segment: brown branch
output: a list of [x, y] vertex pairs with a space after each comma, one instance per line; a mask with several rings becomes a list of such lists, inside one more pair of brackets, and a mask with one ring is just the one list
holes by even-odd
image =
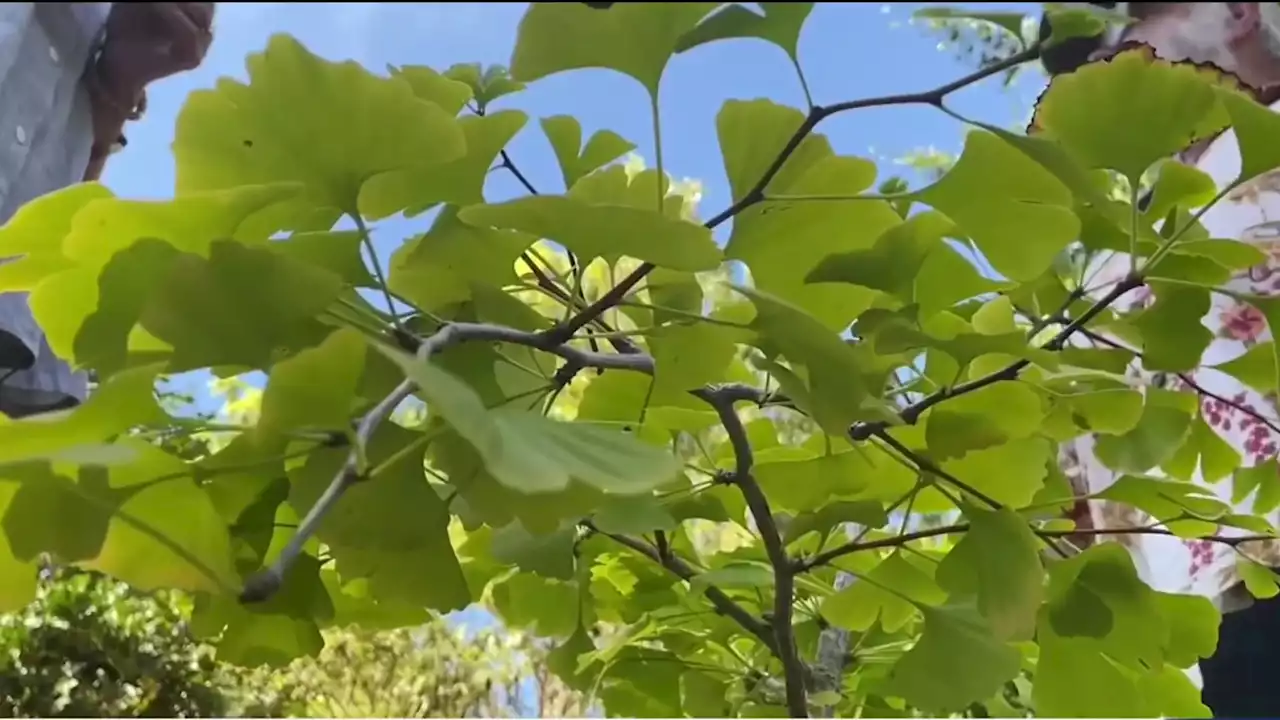
[[[922, 104], [940, 107], [947, 96], [970, 85], [1039, 57], [1040, 45], [1036, 45], [999, 62], [980, 69], [964, 77], [928, 91], [877, 97], [851, 101], [825, 106], [813, 106], [804, 120], [754, 186], [737, 201], [704, 224], [706, 228], [713, 229], [733, 218], [748, 208], [764, 200], [764, 190], [820, 122], [834, 115], [848, 111], [877, 107]], [[572, 337], [577, 331], [623, 300], [630, 291], [657, 266], [646, 262], [624, 278], [595, 302], [560, 326], [550, 331], [556, 339]]]
[[[1280, 425], [1250, 407], [1209, 390], [1200, 385], [1192, 376], [1186, 373], [1180, 372], [1174, 375], [1199, 395], [1215, 400], [1253, 419], [1269, 428], [1274, 433], [1280, 436]], [[1079, 334], [1096, 343], [1132, 353], [1139, 358], [1143, 358], [1143, 353], [1099, 334], [1082, 328]]]
[[[1000, 382], [1015, 380], [1021, 371], [1032, 364], [1030, 360], [1020, 359], [1001, 369], [971, 381], [948, 388], [944, 388], [901, 410], [898, 415], [905, 424], [914, 425], [925, 411], [948, 399], [961, 396]], [[1069, 324], [1045, 345], [1043, 349], [1055, 351], [1062, 349], [1067, 340], [1124, 294], [1144, 284], [1140, 276], [1130, 275], [1119, 282], [1101, 299]], [[853, 441], [864, 441], [890, 427], [890, 423], [882, 421], [857, 423], [849, 429], [848, 436]]]
[[[745, 630], [754, 636], [773, 652], [777, 654], [776, 642], [770, 626], [762, 620], [754, 616], [714, 585], [706, 585], [705, 594], [707, 598], [719, 613], [734, 620]], [[692, 582], [700, 573], [682, 559], [673, 554], [662, 555], [656, 549], [637, 539], [626, 536], [601, 531], [587, 520], [580, 524], [590, 532], [604, 536], [648, 558], [686, 582]]]
[[[927, 458], [912, 450], [890, 435], [887, 430], [879, 430], [874, 437], [884, 442], [923, 472], [931, 474], [949, 483], [964, 492], [974, 497], [991, 508], [997, 510], [1004, 509], [1004, 505], [948, 472]], [[1063, 558], [1069, 557], [1070, 553], [1063, 550], [1053, 538], [1037, 531], [1033, 530], [1050, 549]], [[954, 502], [955, 498], [949, 498]]]
[[700, 394], [716, 411], [726, 431], [735, 456], [735, 469], [729, 480], [742, 494], [755, 523], [774, 573], [775, 585], [773, 614], [770, 620], [776, 642], [776, 653], [783, 667], [787, 705], [791, 717], [808, 717], [807, 690], [807, 671], [798, 654], [792, 624], [792, 608], [794, 601], [794, 575], [793, 564], [787, 553], [766, 496], [752, 474], [754, 460], [752, 447], [742, 422], [734, 406], [734, 401], [742, 398], [734, 394], [731, 386], [721, 395], [716, 390], [704, 391]]
[[[796, 572], [804, 572], [826, 565], [843, 556], [864, 551], [900, 547], [912, 541], [947, 535], [964, 533], [970, 529], [969, 523], [959, 523], [950, 525], [911, 532], [895, 536], [866, 541], [855, 541], [832, 548], [793, 565]], [[1056, 538], [1078, 535], [1105, 536], [1110, 535], [1155, 535], [1177, 537], [1174, 533], [1166, 529], [1151, 527], [1130, 527], [1126, 528], [1100, 529], [1043, 530], [1037, 531], [1044, 536]], [[1276, 535], [1251, 535], [1239, 536], [1207, 535], [1195, 539], [1220, 543], [1235, 548], [1250, 542], [1262, 542], [1276, 540]]]

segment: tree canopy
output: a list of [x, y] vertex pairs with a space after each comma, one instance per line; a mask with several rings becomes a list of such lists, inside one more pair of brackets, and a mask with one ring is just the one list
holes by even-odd
[[[175, 197], [161, 201], [118, 198], [100, 184], [80, 184], [30, 202], [0, 232], [0, 290], [25, 290], [53, 348], [99, 378], [85, 405], [53, 416], [0, 423], [0, 607], [11, 611], [33, 600], [40, 557], [109, 574], [141, 590], [178, 590], [194, 597], [191, 625], [230, 663], [278, 665], [321, 652], [327, 627], [398, 628], [484, 601], [508, 624], [556, 641], [548, 663], [563, 680], [618, 716], [998, 715], [1190, 717], [1208, 712], [1183, 670], [1214, 651], [1219, 615], [1207, 598], [1153, 591], [1119, 544], [1072, 545], [1083, 532], [1061, 518], [1077, 499], [1056, 463], [1059, 442], [1098, 433], [1102, 459], [1127, 477], [1114, 496], [1151, 520], [1128, 530], [1242, 544], [1275, 534], [1266, 520], [1198, 495], [1179, 479], [1206, 462], [1226, 476], [1244, 462], [1207, 440], [1195, 390], [1136, 389], [1123, 370], [1136, 356], [1167, 373], [1194, 369], [1208, 294], [1232, 272], [1260, 262], [1260, 251], [1234, 240], [1209, 239], [1197, 219], [1221, 195], [1203, 172], [1169, 159], [1190, 142], [1235, 127], [1244, 161], [1233, 188], [1280, 166], [1280, 119], [1221, 74], [1133, 50], [1052, 81], [1025, 135], [963, 117], [946, 103], [952, 93], [1037, 58], [1034, 42], [938, 89], [790, 108], [761, 98], [726, 101], [716, 123], [732, 205], [705, 213], [665, 175], [657, 99], [669, 59], [709, 43], [750, 38], [780, 47], [805, 82], [796, 46], [813, 4], [680, 3], [532, 4], [520, 26], [510, 66], [394, 67], [385, 74], [320, 58], [286, 35], [247, 59], [248, 77], [191, 94], [177, 119]], [[616, 164], [635, 144], [606, 129], [586, 137], [572, 116], [538, 117], [565, 184], [490, 203], [483, 190], [491, 169], [522, 175], [505, 146], [532, 118], [503, 104], [543, 77], [601, 67], [634, 78], [650, 95], [658, 151], [645, 171]], [[957, 163], [925, 188], [878, 180], [875, 162], [836, 152], [820, 129], [829, 117], [904, 103], [930, 107], [972, 127]], [[177, 417], [155, 399], [158, 377], [201, 369], [225, 378], [266, 372], [260, 412], [242, 424]], [[430, 212], [430, 230], [404, 240], [386, 268], [370, 252], [371, 222]], [[1110, 250], [1133, 253], [1131, 272], [1093, 298], [1076, 258]], [[1269, 341], [1221, 370], [1268, 392], [1278, 388], [1276, 347]], [[1241, 477], [1277, 505], [1274, 462]], [[1158, 299], [1148, 310], [1117, 311], [1116, 298], [1146, 285]], [[1270, 571], [1241, 559], [1254, 593], [1277, 594]], [[1127, 340], [1118, 347], [1078, 348], [1067, 340], [1101, 330]], [[1088, 32], [1099, 19], [1064, 10], [1063, 32]], [[848, 633], [849, 649], [831, 660], [818, 647], [832, 633]], [[220, 440], [194, 449], [154, 439], [204, 433]], [[1249, 298], [1267, 320], [1280, 317], [1274, 298]], [[1134, 190], [1147, 182], [1157, 200], [1141, 209]], [[943, 519], [923, 528], [903, 520], [923, 513]]]

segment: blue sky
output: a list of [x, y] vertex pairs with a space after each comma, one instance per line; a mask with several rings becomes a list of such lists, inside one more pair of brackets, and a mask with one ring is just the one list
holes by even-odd
[[[353, 59], [378, 72], [388, 65], [427, 65], [440, 70], [458, 62], [508, 63], [525, 3], [221, 3], [215, 23], [215, 42], [201, 68], [163, 81], [150, 87], [148, 115], [128, 128], [129, 147], [111, 160], [103, 181], [122, 197], [157, 199], [172, 197], [174, 174], [171, 145], [176, 116], [190, 91], [211, 87], [219, 76], [245, 78], [244, 57], [263, 49], [272, 33], [291, 33], [314, 53], [333, 60]], [[818, 104], [930, 88], [970, 71], [951, 49], [939, 49], [938, 36], [906, 21], [925, 3], [820, 3], [811, 15], [800, 43], [800, 57], [815, 99]], [[665, 166], [674, 177], [700, 179], [704, 185], [702, 213], [709, 217], [729, 203], [715, 131], [715, 116], [724, 100], [762, 97], [803, 108], [803, 97], [792, 69], [781, 50], [757, 40], [737, 40], [705, 46], [676, 58], [669, 67], [661, 91]], [[602, 70], [584, 70], [546, 78], [499, 104], [524, 110], [532, 119], [508, 149], [517, 165], [542, 191], [561, 191], [558, 167], [535, 118], [568, 113], [581, 120], [585, 137], [597, 129], [608, 128], [633, 141], [652, 166], [652, 134], [644, 90], [630, 78]], [[965, 129], [955, 121], [927, 107], [885, 107], [829, 118], [821, 127], [838, 152], [878, 158], [883, 177], [905, 171], [892, 162], [913, 150], [932, 147], [944, 152], [959, 152]], [[953, 96], [954, 107], [967, 115], [1005, 126], [1020, 125], [1044, 82], [1039, 72], [1028, 72], [1008, 88], [994, 78]], [[387, 256], [401, 240], [425, 225], [418, 222], [388, 221], [374, 233], [381, 255]], [[510, 198], [522, 191], [506, 173], [493, 173], [487, 191], [490, 200]], [[982, 3], [982, 10], [1037, 11], [1039, 3]], [[190, 377], [179, 385], [189, 392], [203, 396], [204, 377]]]

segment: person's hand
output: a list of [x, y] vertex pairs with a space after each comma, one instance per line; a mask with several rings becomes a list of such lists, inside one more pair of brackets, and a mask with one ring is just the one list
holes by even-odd
[[202, 62], [212, 40], [211, 25], [214, 12], [214, 2], [145, 2], [141, 3], [114, 3], [106, 24], [106, 39], [98, 64], [99, 77], [108, 89], [123, 99], [136, 96], [150, 83], [196, 67]]
[[114, 137], [107, 138], [127, 119], [136, 119], [145, 104], [145, 88], [152, 82], [198, 66], [202, 61], [212, 40], [211, 27], [214, 3], [200, 2], [153, 2], [149, 3], [114, 3], [106, 23], [104, 44], [96, 61], [89, 69], [86, 79], [95, 104], [95, 136], [101, 141], [114, 142]]
[[153, 2], [149, 3], [113, 3], [105, 27], [105, 37], [102, 48], [87, 70], [84, 81], [92, 102], [94, 141], [83, 180], [90, 181], [99, 179], [111, 151], [124, 145], [123, 127], [126, 121], [139, 118], [146, 105], [145, 89], [150, 83], [196, 67], [202, 62], [212, 40], [211, 27], [215, 2]]
[[88, 69], [85, 79], [93, 104], [94, 148], [85, 179], [96, 179], [111, 148], [123, 142], [122, 127], [127, 120], [137, 119], [145, 108], [145, 89], [150, 83], [196, 67], [202, 62], [212, 40], [211, 27], [215, 2], [145, 2], [141, 3], [113, 3], [105, 28], [105, 40], [97, 59]]

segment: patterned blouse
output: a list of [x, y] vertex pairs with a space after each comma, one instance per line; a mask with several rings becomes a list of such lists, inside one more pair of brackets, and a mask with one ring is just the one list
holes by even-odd
[[[1276, 393], [1262, 394], [1212, 367], [1237, 358], [1253, 346], [1272, 339], [1266, 320], [1256, 308], [1222, 294], [1213, 293], [1210, 310], [1201, 322], [1214, 334], [1197, 370], [1185, 374], [1207, 393], [1199, 394], [1203, 421], [1242, 456], [1242, 467], [1258, 466], [1276, 457], [1280, 449], [1280, 435], [1256, 417], [1235, 407], [1242, 406], [1280, 426]], [[1234, 549], [1220, 543], [1156, 535], [1101, 536], [1102, 540], [1122, 543], [1132, 551], [1140, 575], [1157, 590], [1208, 596], [1225, 612], [1242, 608], [1251, 601], [1240, 585]], [[1262, 264], [1234, 276], [1225, 288], [1244, 294], [1280, 295], [1280, 171], [1271, 171], [1240, 187], [1203, 215], [1201, 222], [1213, 238], [1235, 238], [1260, 248], [1268, 257]], [[1095, 456], [1093, 437], [1084, 436], [1062, 446], [1063, 466], [1078, 496], [1101, 492], [1121, 475], [1105, 467]], [[1237, 141], [1232, 131], [1215, 138], [1193, 164], [1212, 178], [1220, 189], [1236, 178], [1241, 167]], [[1128, 505], [1092, 500], [1077, 509], [1077, 524], [1095, 529], [1143, 526], [1152, 521]], [[1191, 481], [1242, 513], [1253, 514], [1254, 493], [1233, 504], [1233, 477], [1205, 483], [1198, 467]], [[1098, 266], [1087, 286], [1098, 296], [1128, 271], [1128, 255], [1116, 254]], [[1245, 543], [1239, 550], [1266, 566], [1280, 569], [1280, 541]], [[1122, 310], [1137, 309], [1153, 301], [1148, 289], [1140, 288], [1120, 298], [1115, 307]], [[1165, 388], [1197, 392], [1174, 375], [1162, 381]], [[1132, 371], [1153, 385], [1154, 375], [1135, 366]], [[1218, 534], [1230, 536], [1250, 533], [1222, 526]], [[1267, 517], [1274, 525], [1280, 517], [1274, 512]], [[1209, 394], [1230, 400], [1232, 405], [1213, 399]], [[1280, 102], [1270, 106], [1280, 111]]]
[[[28, 2], [0, 2], [0, 223], [8, 220], [18, 208], [32, 199], [80, 181], [88, 163], [93, 137], [90, 101], [80, 82], [112, 3]], [[87, 391], [86, 378], [54, 355], [28, 308], [26, 293], [0, 293], [0, 412], [16, 416], [67, 405], [83, 399]]]

